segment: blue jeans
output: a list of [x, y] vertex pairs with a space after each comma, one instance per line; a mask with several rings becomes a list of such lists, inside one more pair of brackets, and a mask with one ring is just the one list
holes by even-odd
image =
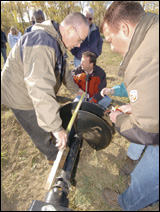
[[105, 96], [98, 102], [98, 106], [99, 104], [105, 111], [106, 109], [110, 104], [112, 100], [111, 98], [106, 95], [107, 96]]
[[81, 64], [81, 60], [77, 59], [74, 55], [74, 66], [77, 67]]
[[5, 63], [7, 59], [6, 52], [6, 48], [1, 48], [1, 52], [4, 60], [4, 64]]
[[149, 205], [154, 203], [159, 200], [159, 146], [147, 146], [147, 147], [143, 156], [131, 174], [131, 183], [130, 185], [123, 193], [119, 195], [118, 201], [120, 206], [126, 211], [136, 211], [141, 209]]
[[[106, 109], [110, 104], [112, 100], [107, 96], [106, 96], [100, 100], [97, 104], [103, 108], [105, 111]], [[79, 95], [77, 95], [73, 102], [76, 102], [80, 100], [81, 96]], [[92, 98], [89, 99], [89, 100], [90, 101]], [[85, 100], [86, 99], [82, 100], [85, 101]]]
[[134, 143], [130, 143], [130, 145], [127, 151], [127, 153], [128, 157], [132, 159], [133, 160], [137, 160], [141, 157], [142, 153], [145, 148], [145, 145], [142, 145]]

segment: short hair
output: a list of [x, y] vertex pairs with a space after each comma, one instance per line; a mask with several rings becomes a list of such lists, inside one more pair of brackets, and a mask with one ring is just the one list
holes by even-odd
[[89, 26], [88, 22], [86, 18], [82, 13], [78, 12], [75, 12], [71, 13], [65, 17], [66, 18], [62, 21], [67, 25], [73, 25], [74, 27], [78, 26], [82, 26], [80, 25], [84, 24], [86, 25]]
[[93, 16], [94, 14], [94, 9], [88, 6], [84, 8], [83, 10], [83, 14], [85, 17], [87, 12], [92, 14]]
[[108, 8], [105, 13], [103, 20], [100, 27], [100, 32], [103, 33], [103, 29], [104, 23], [107, 23], [111, 28], [115, 28], [119, 29], [119, 24], [125, 20], [126, 21], [129, 23], [134, 25], [138, 23], [145, 12], [141, 4], [135, 1], [114, 1]]
[[38, 9], [36, 9], [35, 11], [34, 9], [33, 16], [35, 18], [37, 14], [41, 14], [44, 18], [44, 14], [42, 10]]
[[97, 65], [96, 64], [96, 55], [93, 53], [89, 51], [84, 52], [82, 53], [82, 57], [89, 57], [90, 59], [90, 63], [93, 63], [93, 66]]

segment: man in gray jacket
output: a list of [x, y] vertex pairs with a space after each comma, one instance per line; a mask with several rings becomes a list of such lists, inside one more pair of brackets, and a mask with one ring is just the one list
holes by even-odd
[[[56, 99], [56, 95], [62, 83], [73, 93], [77, 93], [79, 89], [72, 79], [71, 72], [68, 70], [66, 60], [66, 47], [69, 51], [76, 46], [79, 47], [88, 34], [89, 28], [86, 18], [80, 13], [71, 13], [62, 21], [60, 25], [52, 21], [45, 21], [42, 23], [36, 23], [32, 28], [32, 32], [25, 34], [17, 43], [10, 53], [2, 72], [1, 83], [1, 98], [2, 104], [4, 104], [11, 108], [17, 119], [29, 135], [38, 149], [46, 156], [49, 161], [54, 161], [58, 152], [58, 148], [61, 149], [65, 148], [67, 140], [67, 133], [62, 127], [62, 121], [59, 115], [59, 110], [60, 106]], [[53, 138], [58, 141], [55, 147], [51, 138], [51, 134], [53, 134]]]
[[120, 69], [119, 75], [124, 77], [124, 81], [130, 101], [130, 107], [128, 108], [123, 107], [123, 112], [117, 111], [110, 113], [110, 118], [115, 125], [118, 132], [129, 141], [134, 143], [146, 145], [147, 146], [143, 156], [131, 174], [131, 182], [128, 188], [120, 195], [108, 188], [103, 189], [103, 197], [107, 204], [117, 207], [121, 206], [126, 211], [136, 211], [156, 202], [159, 200], [159, 16], [156, 14], [146, 13], [142, 7], [138, 2], [130, 1], [114, 1], [107, 10], [105, 14], [101, 29], [105, 37], [106, 41], [110, 43], [111, 49], [118, 52], [124, 56]]

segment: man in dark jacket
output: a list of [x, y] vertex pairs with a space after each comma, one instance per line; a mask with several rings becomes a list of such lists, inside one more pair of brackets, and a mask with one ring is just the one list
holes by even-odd
[[96, 26], [93, 22], [94, 12], [93, 8], [89, 7], [85, 7], [84, 10], [83, 14], [86, 18], [88, 21], [90, 28], [89, 34], [88, 35], [84, 41], [79, 48], [75, 47], [71, 52], [74, 56], [74, 63], [75, 67], [79, 66], [81, 62], [82, 54], [84, 52], [88, 51], [93, 52], [96, 56], [97, 59], [101, 54], [102, 50], [103, 41], [100, 34], [98, 26]]
[[159, 200], [159, 16], [156, 14], [146, 13], [140, 3], [133, 1], [114, 1], [106, 11], [101, 27], [103, 33], [107, 42], [109, 42], [112, 50], [118, 52], [124, 56], [123, 61], [120, 66], [119, 75], [124, 77], [124, 82], [130, 101], [130, 107], [126, 106], [123, 106], [123, 112], [115, 111], [110, 113], [110, 119], [115, 125], [117, 131], [124, 137], [131, 142], [139, 144], [146, 145], [146, 149], [143, 156], [131, 174], [131, 182], [127, 189], [123, 193], [119, 194], [109, 188], [104, 188], [103, 193], [103, 197], [107, 204], [121, 208], [126, 211], [137, 211]]
[[24, 33], [30, 32], [32, 28], [35, 23], [43, 23], [41, 22], [45, 21], [45, 17], [43, 11], [39, 9], [35, 10], [32, 17], [32, 22], [31, 20], [32, 24], [32, 25], [27, 28]]
[[1, 28], [1, 52], [4, 60], [4, 64], [6, 62], [7, 58], [6, 52], [7, 46], [6, 47], [7, 39], [6, 35], [2, 30]]
[[[90, 102], [97, 103], [104, 109], [105, 109], [110, 105], [111, 101], [111, 99], [106, 95], [103, 99], [102, 96], [100, 94], [101, 90], [106, 87], [107, 83], [106, 82], [106, 74], [103, 69], [96, 65], [96, 56], [94, 53], [87, 51], [82, 54], [81, 65], [73, 70], [72, 72], [74, 79], [75, 82], [79, 87], [81, 89], [84, 91], [86, 91], [87, 95], [86, 100], [88, 100]], [[78, 95], [74, 101], [78, 101], [80, 99], [80, 95]]]

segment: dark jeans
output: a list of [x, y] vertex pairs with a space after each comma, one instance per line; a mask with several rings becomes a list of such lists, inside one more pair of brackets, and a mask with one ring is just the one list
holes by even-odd
[[7, 59], [6, 52], [6, 48], [1, 48], [1, 52], [4, 60], [4, 64], [5, 63]]
[[29, 110], [21, 110], [13, 109], [11, 108], [18, 121], [24, 129], [28, 134], [34, 143], [37, 148], [46, 156], [48, 160], [54, 161], [56, 158], [56, 154], [57, 156], [58, 149], [53, 143], [55, 139], [56, 138], [52, 137], [50, 132], [47, 132], [40, 128], [37, 122], [37, 119], [35, 111]]

